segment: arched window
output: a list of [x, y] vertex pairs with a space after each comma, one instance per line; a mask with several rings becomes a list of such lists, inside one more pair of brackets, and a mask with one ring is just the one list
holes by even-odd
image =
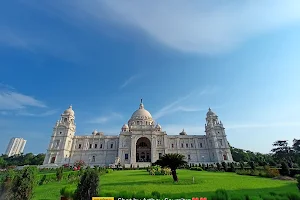
[[92, 157], [92, 162], [95, 162], [95, 156]]

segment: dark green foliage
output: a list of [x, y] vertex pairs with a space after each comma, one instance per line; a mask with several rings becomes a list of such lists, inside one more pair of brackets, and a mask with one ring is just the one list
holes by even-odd
[[228, 200], [230, 199], [228, 194], [226, 190], [221, 189], [217, 189], [219, 190], [216, 190], [215, 194], [213, 195], [211, 199], [214, 200]]
[[43, 185], [46, 179], [46, 175], [43, 175], [42, 179], [39, 181], [39, 185]]
[[244, 170], [244, 165], [245, 167], [244, 162], [241, 161], [239, 164], [240, 165], [240, 169], [243, 170]]
[[235, 172], [235, 168], [234, 163], [231, 163], [230, 166], [230, 170], [231, 172]]
[[154, 199], [160, 199], [160, 195], [161, 196], [159, 192], [157, 191], [153, 191], [151, 194]]
[[16, 155], [9, 157], [6, 155], [1, 155], [0, 158], [0, 168], [5, 168], [9, 166], [16, 166], [33, 165], [42, 165], [45, 157], [45, 154], [41, 154], [35, 155], [31, 153], [30, 153], [23, 155], [24, 154], [18, 155]]
[[86, 169], [79, 182], [76, 190], [74, 196], [74, 200], [83, 200], [92, 199], [92, 197], [98, 196], [99, 176], [98, 172], [92, 169]]
[[280, 174], [284, 176], [289, 176], [290, 175], [290, 171], [289, 167], [286, 162], [282, 162], [281, 165], [281, 167]]
[[58, 168], [56, 170], [56, 175], [57, 181], [61, 181], [63, 174], [63, 172], [64, 168], [62, 167]]
[[222, 166], [225, 172], [229, 171], [228, 170], [227, 164], [224, 162], [222, 162]]
[[220, 163], [215, 164], [217, 165], [217, 170], [219, 170], [220, 171], [222, 167]]
[[13, 181], [11, 191], [12, 199], [17, 200], [29, 200], [32, 198], [33, 194], [34, 187], [36, 184], [36, 178], [37, 168], [33, 167], [27, 167], [22, 170], [22, 173], [16, 176]]
[[204, 164], [202, 164], [202, 169], [205, 170], [206, 170], [206, 165]]
[[185, 158], [185, 156], [184, 155], [173, 153], [175, 154], [166, 154], [161, 157], [155, 164], [160, 166], [162, 167], [166, 167], [170, 168], [172, 172], [173, 180], [176, 182], [178, 182], [178, 178], [177, 176], [176, 169], [177, 169], [182, 166], [186, 165], [188, 163], [184, 160]]
[[249, 164], [252, 170], [255, 170], [256, 168], [256, 166], [254, 162], [252, 161], [250, 162], [249, 163]]

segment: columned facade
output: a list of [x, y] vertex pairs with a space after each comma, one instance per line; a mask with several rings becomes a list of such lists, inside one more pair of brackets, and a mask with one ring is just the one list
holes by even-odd
[[75, 114], [71, 106], [61, 115], [61, 119], [55, 124], [43, 166], [60, 166], [64, 164], [69, 164], [71, 165], [80, 160], [91, 166], [98, 166], [121, 165], [127, 167], [142, 167], [147, 166], [156, 161], [165, 154], [170, 153], [178, 153], [184, 155], [187, 162], [196, 164], [201, 163], [233, 162], [232, 157], [223, 125], [216, 114], [209, 109], [206, 115], [205, 135], [196, 134], [191, 136], [183, 130], [178, 135], [168, 135], [159, 124], [155, 123], [150, 112], [145, 109], [142, 100], [139, 107], [132, 115], [128, 122], [122, 126], [121, 131], [118, 136], [106, 135], [103, 132], [93, 131], [91, 135], [81, 136], [75, 136], [76, 127], [75, 122]]

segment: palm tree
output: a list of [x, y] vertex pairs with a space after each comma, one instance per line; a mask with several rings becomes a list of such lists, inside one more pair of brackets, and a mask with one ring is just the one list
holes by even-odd
[[178, 182], [178, 178], [177, 176], [176, 169], [188, 163], [184, 160], [185, 158], [185, 156], [180, 154], [174, 153], [170, 153], [172, 154], [166, 154], [162, 156], [162, 157], [153, 164], [160, 165], [162, 167], [168, 167], [170, 168], [172, 172], [173, 180], [176, 182]]

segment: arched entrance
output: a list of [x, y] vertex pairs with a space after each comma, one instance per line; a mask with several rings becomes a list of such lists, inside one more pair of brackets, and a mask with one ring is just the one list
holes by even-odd
[[136, 162], [151, 162], [151, 143], [149, 139], [145, 137], [140, 137], [142, 138], [139, 138], [136, 144]]

